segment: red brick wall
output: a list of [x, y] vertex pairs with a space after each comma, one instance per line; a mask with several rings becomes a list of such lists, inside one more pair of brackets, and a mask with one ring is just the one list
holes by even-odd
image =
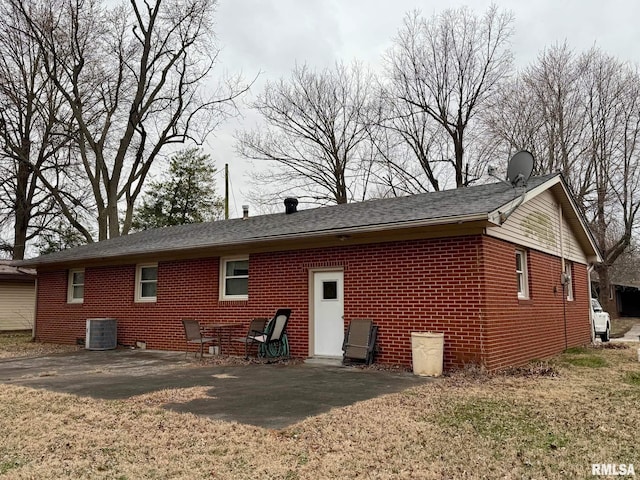
[[[498, 369], [511, 365], [523, 364], [532, 359], [542, 359], [563, 351], [566, 346], [570, 347], [590, 342], [589, 303], [586, 266], [573, 262], [573, 284], [574, 300], [564, 302], [563, 287], [561, 283], [561, 259], [541, 252], [527, 249], [529, 300], [518, 300], [515, 270], [515, 245], [490, 237], [484, 237], [483, 242], [486, 299], [482, 315], [487, 319], [485, 341], [482, 348], [485, 353], [485, 364], [490, 369]], [[566, 310], [567, 341], [565, 346], [565, 306]]]
[[[184, 350], [185, 344], [180, 318], [192, 317], [202, 321], [240, 321], [247, 325], [252, 317], [271, 316], [279, 306], [293, 309], [288, 330], [292, 356], [308, 357], [309, 293], [309, 269], [332, 266], [344, 268], [345, 320], [371, 317], [379, 327], [380, 363], [411, 365], [411, 331], [437, 331], [445, 333], [445, 369], [484, 360], [492, 368], [554, 353], [564, 347], [564, 337], [557, 339], [559, 295], [549, 294], [551, 266], [557, 259], [533, 252], [528, 256], [531, 267], [532, 302], [528, 304], [518, 303], [515, 290], [514, 245], [488, 238], [476, 236], [294, 251], [252, 254], [250, 258], [249, 301], [218, 301], [219, 258], [159, 263], [157, 303], [134, 303], [135, 265], [86, 269], [84, 304], [66, 304], [67, 271], [41, 272], [38, 278], [37, 340], [70, 343], [85, 336], [85, 319], [95, 317], [114, 317], [118, 319], [118, 342], [128, 345], [143, 339], [150, 349]], [[576, 301], [569, 317], [582, 308], [585, 294], [576, 292]], [[587, 338], [572, 326], [570, 345]], [[586, 274], [576, 267], [576, 286], [586, 282]], [[245, 326], [233, 334], [244, 335]]]

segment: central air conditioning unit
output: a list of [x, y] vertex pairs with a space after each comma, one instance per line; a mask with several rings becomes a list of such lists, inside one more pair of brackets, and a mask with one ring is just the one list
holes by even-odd
[[92, 318], [86, 320], [86, 327], [85, 348], [88, 350], [106, 350], [115, 349], [117, 346], [117, 322], [115, 318]]

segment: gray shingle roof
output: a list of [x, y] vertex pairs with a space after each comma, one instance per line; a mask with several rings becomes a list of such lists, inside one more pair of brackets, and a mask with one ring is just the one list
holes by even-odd
[[[34, 258], [22, 263], [30, 266], [49, 265], [88, 260], [114, 258], [163, 252], [256, 243], [269, 240], [345, 233], [356, 230], [371, 231], [395, 226], [399, 227], [417, 222], [434, 223], [447, 223], [454, 219], [468, 219], [487, 215], [513, 200], [519, 194], [511, 186], [504, 183], [494, 183], [466, 188], [421, 194], [404, 197], [383, 199], [303, 210], [289, 215], [282, 213], [250, 217], [246, 220], [238, 219], [154, 229], [136, 233]], [[530, 178], [526, 190], [534, 189], [558, 174]]]

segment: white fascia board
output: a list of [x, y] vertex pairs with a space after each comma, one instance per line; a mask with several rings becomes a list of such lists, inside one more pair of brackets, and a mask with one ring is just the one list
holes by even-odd
[[[514, 188], [514, 192], [515, 198], [494, 210], [488, 214], [488, 219], [497, 225], [502, 225], [501, 215], [511, 210], [515, 207], [523, 204], [559, 183], [563, 183], [561, 181], [560, 175], [557, 175], [543, 183], [532, 189], [527, 191], [524, 194], [524, 199], [521, 200], [523, 194], [517, 194], [518, 190]], [[568, 196], [568, 191], [564, 193]]]

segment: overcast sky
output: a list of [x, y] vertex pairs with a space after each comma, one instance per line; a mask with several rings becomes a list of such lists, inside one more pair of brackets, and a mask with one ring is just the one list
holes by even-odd
[[[467, 5], [478, 13], [484, 12], [492, 2], [487, 1], [457, 2], [398, 0], [220, 0], [216, 17], [216, 33], [223, 50], [220, 57], [222, 69], [232, 72], [242, 71], [247, 79], [262, 72], [250, 96], [260, 93], [264, 81], [289, 75], [296, 62], [307, 63], [314, 68], [330, 67], [337, 61], [360, 60], [376, 68], [380, 65], [381, 55], [389, 48], [406, 12], [416, 9], [429, 16], [444, 9]], [[566, 41], [576, 52], [584, 51], [595, 45], [623, 60], [640, 63], [640, 0], [510, 0], [494, 2], [499, 8], [510, 10], [515, 14], [515, 34], [511, 41], [517, 67], [522, 67], [531, 63], [545, 46]], [[253, 167], [234, 152], [234, 131], [257, 126], [258, 118], [246, 111], [244, 118], [230, 121], [223, 125], [209, 141], [208, 149], [220, 170], [229, 163], [233, 194], [230, 200], [230, 217], [239, 216], [248, 191], [248, 172]], [[223, 193], [222, 179], [219, 183], [219, 191]]]

